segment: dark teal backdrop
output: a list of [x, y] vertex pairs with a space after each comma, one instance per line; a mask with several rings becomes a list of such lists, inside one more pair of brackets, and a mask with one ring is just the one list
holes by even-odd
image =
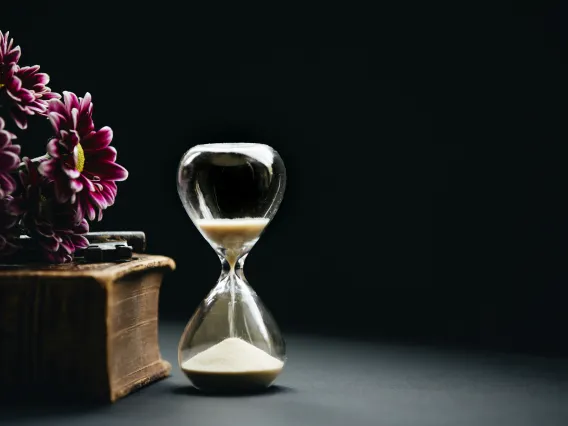
[[[247, 260], [246, 276], [284, 328], [408, 340], [427, 340], [556, 353], [565, 350], [568, 225], [567, 188], [568, 51], [565, 7], [531, 9], [526, 3], [475, 11], [444, 8], [380, 16], [380, 22], [340, 20], [329, 29], [323, 18], [310, 23], [318, 38], [301, 36], [291, 23], [282, 26], [287, 43], [273, 41], [266, 31], [277, 17], [236, 13], [229, 23], [161, 1], [160, 7], [108, 8], [94, 4], [70, 8], [48, 5], [11, 11], [0, 7], [0, 29], [10, 30], [23, 51], [22, 63], [38, 64], [52, 76], [51, 88], [93, 94], [95, 124], [112, 126], [119, 162], [130, 170], [130, 180], [120, 185], [117, 202], [93, 230], [145, 230], [151, 252], [173, 256], [179, 269], [165, 280], [161, 302], [161, 314], [186, 320], [218, 278], [218, 260], [186, 216], [176, 192], [175, 177], [179, 157], [194, 144], [219, 141], [259, 141], [276, 147], [288, 168], [288, 189], [279, 213]], [[20, 140], [39, 155], [50, 127], [36, 120], [31, 140]], [[263, 25], [252, 40], [239, 37], [255, 23]]]

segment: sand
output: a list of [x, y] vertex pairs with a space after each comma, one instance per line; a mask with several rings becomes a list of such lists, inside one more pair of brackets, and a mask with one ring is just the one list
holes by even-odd
[[236, 219], [202, 219], [197, 221], [197, 226], [200, 228], [210, 241], [221, 247], [226, 249], [226, 259], [232, 267], [240, 254], [243, 247], [257, 239], [270, 220], [266, 218], [238, 218]]
[[231, 391], [237, 389], [246, 390], [267, 387], [273, 382], [283, 369], [284, 363], [253, 345], [239, 338], [228, 338], [196, 355], [182, 363], [181, 368], [197, 388], [221, 391]]

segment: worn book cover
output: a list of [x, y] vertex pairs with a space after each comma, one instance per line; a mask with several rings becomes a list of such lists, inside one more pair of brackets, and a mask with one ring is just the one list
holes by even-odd
[[54, 265], [0, 265], [0, 392], [13, 395], [34, 396], [61, 394], [81, 398], [114, 401], [145, 385], [169, 375], [172, 366], [161, 357], [158, 341], [158, 299], [164, 273], [175, 268], [174, 260], [166, 257], [141, 254], [135, 254], [132, 260], [119, 263], [78, 263]]

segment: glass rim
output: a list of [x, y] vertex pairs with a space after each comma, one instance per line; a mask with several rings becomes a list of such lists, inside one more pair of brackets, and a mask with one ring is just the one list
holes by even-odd
[[193, 146], [196, 147], [225, 147], [229, 146], [244, 147], [255, 147], [260, 146], [271, 147], [265, 143], [257, 142], [235, 141], [228, 141], [226, 142], [211, 142], [203, 143]]

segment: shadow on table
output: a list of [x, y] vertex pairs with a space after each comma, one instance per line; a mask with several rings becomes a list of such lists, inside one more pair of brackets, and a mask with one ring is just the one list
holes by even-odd
[[242, 392], [244, 391], [224, 392], [208, 392], [196, 389], [196, 388], [190, 385], [175, 385], [170, 387], [171, 393], [179, 395], [186, 395], [200, 397], [239, 397], [262, 396], [267, 396], [286, 393], [293, 393], [297, 391], [292, 388], [284, 386], [274, 385], [266, 389], [254, 391]]
[[3, 397], [0, 401], [0, 425], [3, 421], [14, 420], [18, 420], [64, 416], [75, 414], [82, 414], [89, 413], [109, 407], [109, 403], [82, 402], [74, 399], [36, 398], [30, 398], [20, 399]]

